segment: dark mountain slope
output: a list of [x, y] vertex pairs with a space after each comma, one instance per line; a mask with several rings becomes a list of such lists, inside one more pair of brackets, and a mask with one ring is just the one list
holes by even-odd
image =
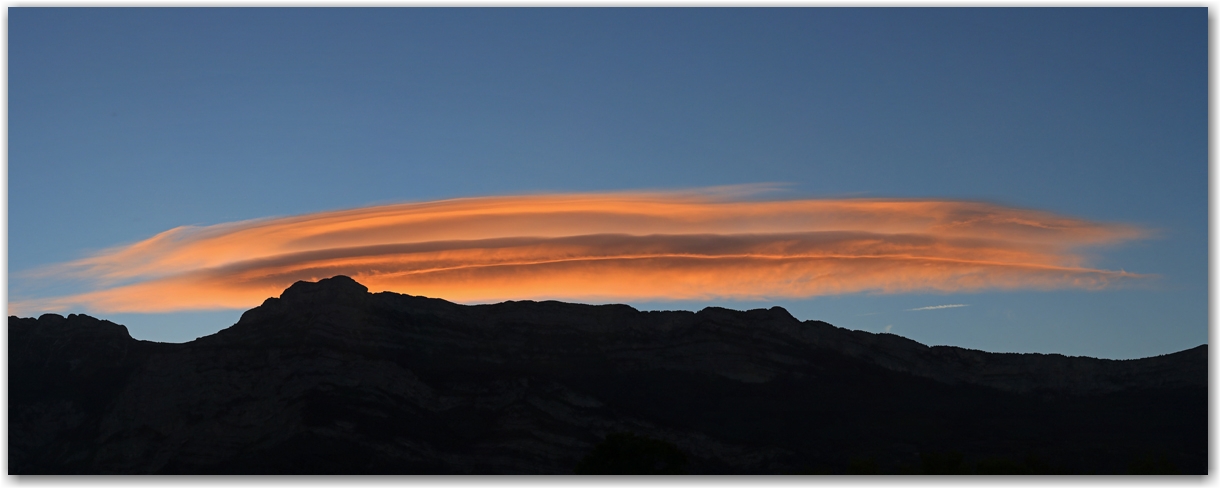
[[950, 347], [928, 347], [898, 336], [839, 329], [823, 322], [797, 320], [780, 308], [742, 312], [716, 308], [693, 312], [641, 312], [624, 305], [593, 306], [555, 302], [513, 302], [475, 306], [391, 293], [373, 293], [345, 276], [312, 283], [300, 282], [248, 312], [234, 326], [183, 345], [132, 340], [122, 326], [81, 315], [10, 318], [10, 473], [568, 473], [610, 432], [630, 432], [678, 446], [697, 473], [843, 472], [863, 459], [889, 472], [962, 453], [962, 466], [1030, 459], [1063, 471], [1120, 473], [1150, 456], [1182, 472], [1207, 472], [1207, 346], [1160, 357], [1123, 361], [1035, 354], [995, 354]]

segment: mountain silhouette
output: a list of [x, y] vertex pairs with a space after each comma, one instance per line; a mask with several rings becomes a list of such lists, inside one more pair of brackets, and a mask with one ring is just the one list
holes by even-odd
[[1108, 360], [1047, 354], [998, 354], [945, 346], [929, 347], [896, 335], [847, 330], [823, 322], [797, 320], [783, 309], [641, 312], [629, 306], [523, 301], [467, 306], [436, 299], [385, 292], [375, 294], [346, 276], [298, 283], [246, 313], [232, 327], [181, 345], [134, 340], [123, 326], [84, 315], [9, 318], [9, 474], [149, 473], [172, 474], [391, 474], [636, 472], [677, 473], [1207, 473], [1207, 346], [1139, 360]]

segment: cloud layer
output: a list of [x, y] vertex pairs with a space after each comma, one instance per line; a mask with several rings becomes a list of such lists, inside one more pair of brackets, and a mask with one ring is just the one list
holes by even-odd
[[313, 280], [347, 274], [370, 288], [470, 302], [512, 299], [634, 300], [775, 299], [864, 292], [896, 293], [920, 291], [957, 292], [996, 289], [1102, 288], [1137, 275], [1090, 268], [1076, 252], [1083, 247], [1110, 244], [1141, 237], [1144, 232], [1132, 226], [1096, 223], [1043, 212], [969, 201], [869, 199], [745, 200], [739, 192], [721, 190], [696, 192], [574, 194], [474, 198], [378, 206], [305, 215], [171, 229], [146, 240], [39, 271], [49, 279], [86, 279], [97, 285], [93, 291], [71, 296], [18, 301], [9, 308], [26, 313], [84, 308], [95, 312], [147, 312], [252, 307], [298, 280]]

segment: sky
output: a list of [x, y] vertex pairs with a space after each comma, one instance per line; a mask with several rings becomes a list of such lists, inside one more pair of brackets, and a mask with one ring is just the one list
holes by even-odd
[[8, 295], [10, 314], [87, 313], [124, 324], [137, 339], [180, 342], [216, 332], [293, 280], [330, 272], [354, 275], [372, 288], [478, 303], [520, 298], [630, 304], [645, 311], [783, 306], [795, 316], [859, 330], [895, 333], [924, 343], [1003, 352], [1037, 352], [1125, 359], [1170, 353], [1208, 342], [1207, 9], [65, 9], [9, 8]]

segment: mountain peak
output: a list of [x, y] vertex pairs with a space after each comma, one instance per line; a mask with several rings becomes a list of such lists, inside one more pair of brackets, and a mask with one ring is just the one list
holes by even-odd
[[287, 301], [295, 302], [300, 301], [314, 301], [338, 298], [349, 298], [362, 297], [368, 294], [368, 288], [348, 276], [338, 275], [333, 277], [322, 279], [316, 282], [298, 281], [292, 285], [282, 293], [281, 298]]

